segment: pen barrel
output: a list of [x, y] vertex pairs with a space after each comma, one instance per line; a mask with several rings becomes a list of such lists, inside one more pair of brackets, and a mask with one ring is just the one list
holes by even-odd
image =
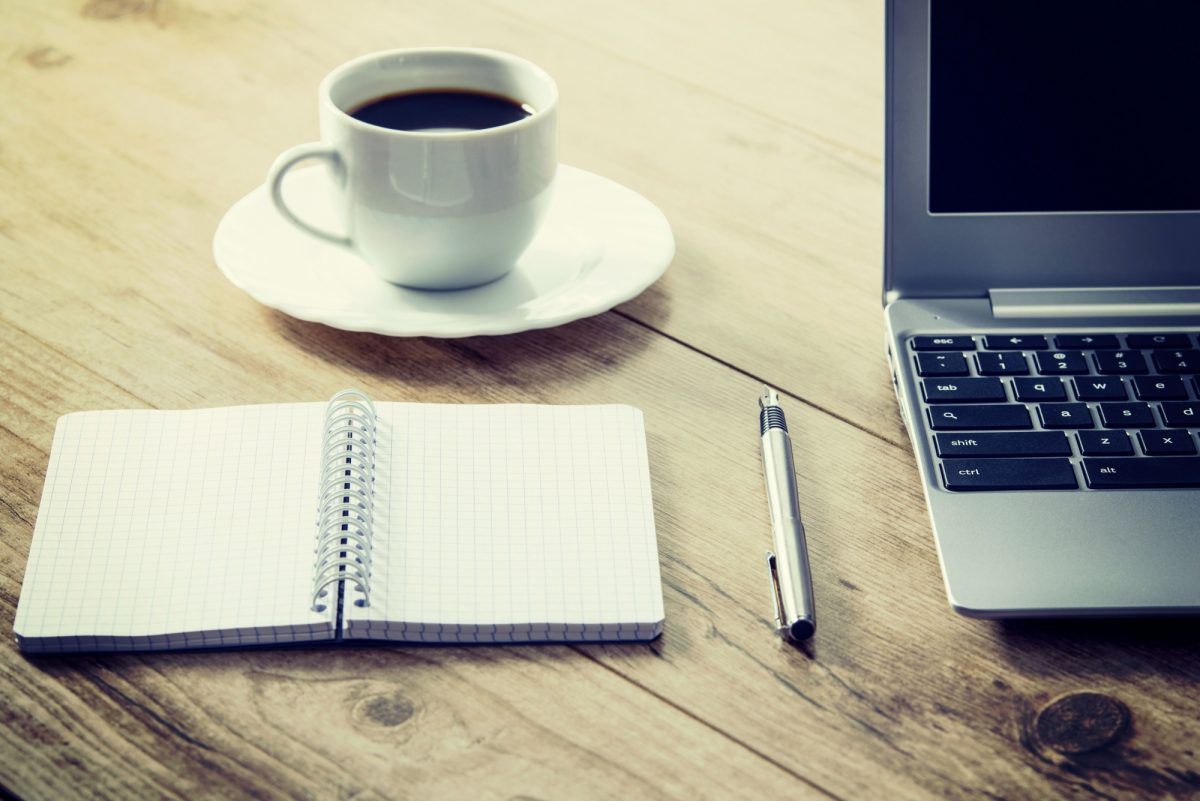
[[762, 450], [766, 488], [775, 550], [777, 555], [776, 566], [780, 598], [782, 623], [796, 636], [796, 626], [811, 628], [814, 621], [814, 603], [804, 526], [801, 520], [790, 438], [785, 428], [769, 427], [762, 434]]

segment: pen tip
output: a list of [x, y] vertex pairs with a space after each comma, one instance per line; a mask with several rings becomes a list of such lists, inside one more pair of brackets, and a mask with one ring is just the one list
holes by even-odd
[[789, 629], [789, 633], [793, 640], [800, 642], [810, 639], [815, 633], [815, 624], [812, 620], [806, 619], [801, 619], [793, 622]]
[[765, 385], [759, 399], [760, 407], [765, 408], [769, 406], [779, 406], [779, 401], [777, 392], [769, 386]]

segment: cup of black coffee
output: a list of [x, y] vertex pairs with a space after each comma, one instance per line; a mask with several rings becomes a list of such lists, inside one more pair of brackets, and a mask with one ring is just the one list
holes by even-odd
[[[320, 142], [292, 147], [278, 158], [267, 177], [273, 200], [281, 215], [308, 234], [355, 250], [388, 282], [421, 289], [459, 289], [486, 283], [509, 273], [531, 241], [548, 208], [557, 166], [556, 141], [557, 88], [550, 76], [527, 60], [499, 51], [462, 48], [431, 48], [388, 51], [364, 56], [333, 70], [319, 87]], [[298, 163], [314, 159], [326, 162], [343, 231], [322, 230], [297, 217], [285, 202], [281, 188], [287, 171]]]

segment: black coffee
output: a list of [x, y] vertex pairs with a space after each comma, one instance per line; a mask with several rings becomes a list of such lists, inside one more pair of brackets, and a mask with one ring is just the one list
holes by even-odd
[[504, 96], [464, 90], [422, 90], [391, 95], [372, 100], [349, 113], [352, 117], [366, 123], [395, 130], [416, 131], [445, 129], [456, 130], [477, 130], [505, 125], [528, 117], [533, 112], [529, 107]]

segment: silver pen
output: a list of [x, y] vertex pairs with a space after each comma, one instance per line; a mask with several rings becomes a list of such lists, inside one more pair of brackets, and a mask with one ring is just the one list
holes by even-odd
[[815, 630], [814, 600], [804, 527], [801, 521], [790, 437], [783, 412], [779, 405], [777, 392], [766, 386], [759, 399], [761, 443], [765, 482], [773, 536], [774, 550], [766, 553], [777, 630], [793, 641], [810, 639]]

